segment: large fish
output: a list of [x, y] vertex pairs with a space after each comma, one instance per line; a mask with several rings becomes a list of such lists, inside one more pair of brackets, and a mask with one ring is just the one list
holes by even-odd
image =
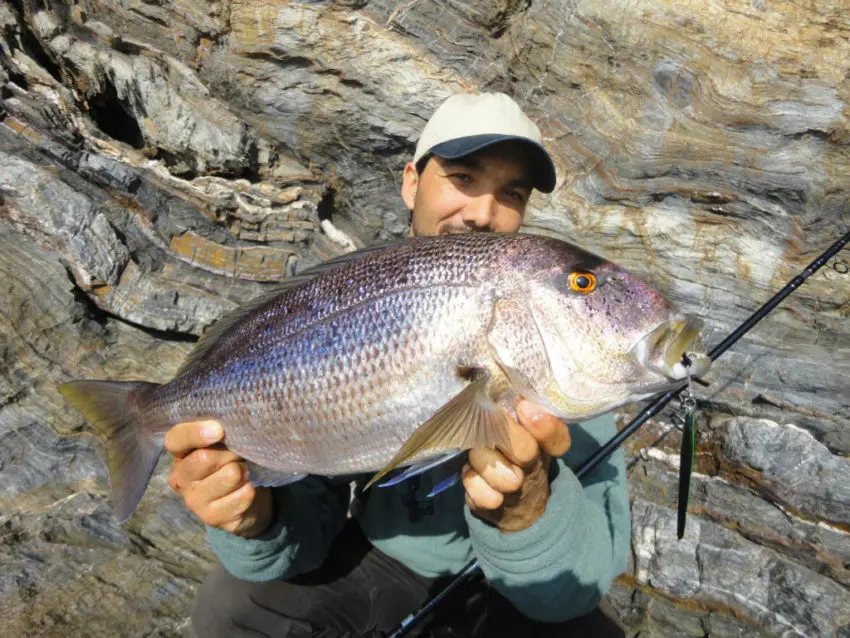
[[432, 465], [455, 451], [482, 446], [509, 448], [505, 412], [525, 396], [568, 422], [580, 421], [670, 388], [690, 373], [700, 375], [710, 365], [698, 338], [699, 320], [682, 315], [656, 290], [609, 262], [565, 242], [531, 235], [478, 233], [415, 239], [347, 254], [288, 280], [281, 289], [219, 320], [204, 336], [174, 379], [165, 384], [83, 380], [64, 383], [59, 390], [106, 437], [114, 510], [122, 522], [130, 516], [144, 492], [162, 449], [162, 435], [176, 423], [211, 418], [223, 423], [226, 446], [249, 462], [251, 481], [258, 485], [282, 485], [309, 474], [338, 475]]

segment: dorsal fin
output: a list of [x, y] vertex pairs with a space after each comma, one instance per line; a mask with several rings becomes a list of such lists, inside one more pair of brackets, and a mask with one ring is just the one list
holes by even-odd
[[204, 359], [218, 344], [224, 336], [230, 334], [238, 323], [282, 294], [307, 283], [339, 267], [374, 253], [383, 251], [400, 242], [391, 242], [350, 252], [331, 259], [287, 278], [279, 285], [220, 317], [203, 334], [177, 373], [182, 374], [196, 363]]

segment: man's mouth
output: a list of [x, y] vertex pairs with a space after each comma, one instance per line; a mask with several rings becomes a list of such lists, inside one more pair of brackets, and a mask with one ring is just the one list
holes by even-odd
[[461, 227], [453, 226], [448, 226], [440, 230], [438, 234], [443, 235], [464, 234], [478, 232], [491, 232], [492, 228], [486, 227], [462, 226]]

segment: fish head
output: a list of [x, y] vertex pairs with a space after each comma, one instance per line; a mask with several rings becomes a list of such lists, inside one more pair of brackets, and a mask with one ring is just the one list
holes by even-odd
[[657, 290], [632, 274], [616, 265], [564, 243], [555, 266], [539, 270], [532, 278], [528, 299], [548, 360], [551, 374], [539, 398], [566, 420], [582, 420], [680, 385], [689, 376], [701, 376], [711, 365], [699, 335], [703, 323], [698, 318], [684, 314]]

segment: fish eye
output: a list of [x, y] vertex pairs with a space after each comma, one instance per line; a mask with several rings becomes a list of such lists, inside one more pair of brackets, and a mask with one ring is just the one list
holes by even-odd
[[597, 283], [597, 278], [593, 273], [585, 271], [573, 271], [568, 277], [568, 283], [571, 290], [583, 294], [587, 294], [595, 290]]

